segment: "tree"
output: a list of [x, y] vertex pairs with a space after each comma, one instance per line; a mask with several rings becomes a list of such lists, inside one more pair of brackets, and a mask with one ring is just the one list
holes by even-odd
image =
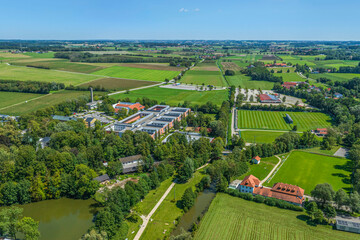
[[228, 186], [228, 182], [226, 178], [222, 175], [221, 176], [216, 186], [216, 190], [219, 192], [225, 192]]
[[330, 218], [332, 218], [336, 217], [336, 213], [337, 215], [335, 208], [329, 204], [325, 206], [323, 210], [323, 212], [325, 215], [325, 216], [328, 220], [329, 222]]
[[121, 174], [123, 171], [123, 167], [121, 162], [119, 161], [115, 161], [108, 163], [108, 166], [106, 170], [108, 175], [109, 175], [110, 178], [112, 178], [116, 176]]
[[295, 131], [296, 132], [298, 128], [297, 129], [297, 125], [294, 125], [292, 129], [292, 131]]
[[24, 235], [25, 236], [25, 240], [36, 240], [40, 237], [40, 233], [38, 229], [39, 223], [40, 222], [37, 222], [31, 218], [29, 217], [25, 217], [21, 219], [17, 224], [18, 231]]
[[194, 204], [196, 198], [196, 194], [193, 191], [191, 187], [190, 187], [186, 189], [181, 199], [181, 205], [185, 212], [187, 212]]
[[318, 209], [318, 207], [316, 203], [317, 202], [310, 202], [306, 207], [306, 211], [307, 213], [310, 217], [312, 221], [315, 219], [315, 215]]
[[311, 192], [311, 196], [314, 197], [315, 201], [323, 206], [324, 206], [325, 203], [333, 200], [335, 195], [335, 193], [331, 185], [327, 183], [323, 183], [325, 184], [318, 184]]
[[102, 231], [103, 232], [97, 233], [99, 232], [95, 232], [97, 231], [93, 229], [88, 233], [87, 233], [83, 236], [82, 236], [81, 240], [108, 240], [107, 233]]
[[359, 196], [358, 192], [354, 191], [354, 192], [350, 194], [349, 201], [349, 207], [351, 208], [352, 212], [359, 212], [360, 210], [360, 194]]
[[192, 159], [190, 158], [186, 158], [183, 165], [182, 166], [179, 170], [178, 173], [178, 178], [180, 181], [181, 182], [185, 182], [190, 179], [193, 175], [194, 169], [195, 171], [194, 164], [194, 163]]
[[349, 197], [347, 193], [342, 189], [342, 188], [338, 190], [335, 195], [335, 201], [337, 205], [338, 209], [341, 209], [342, 206], [347, 205], [349, 201]]
[[93, 180], [97, 175], [94, 170], [91, 169], [85, 165], [81, 164], [80, 164], [76, 166], [76, 167], [73, 174], [74, 176], [74, 186], [76, 191], [75, 196], [77, 198], [81, 198], [86, 199], [91, 197], [97, 190], [99, 185], [97, 181]]
[[8, 233], [10, 237], [16, 239], [17, 228], [17, 224], [22, 214], [23, 210], [22, 208], [14, 207], [14, 206], [9, 208], [3, 209], [0, 213], [0, 219], [3, 221], [0, 221], [0, 226], [2, 229], [2, 231]]

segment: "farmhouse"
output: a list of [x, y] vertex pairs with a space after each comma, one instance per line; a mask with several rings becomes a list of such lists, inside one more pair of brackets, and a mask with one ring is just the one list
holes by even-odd
[[113, 107], [116, 113], [120, 110], [122, 109], [126, 109], [128, 113], [131, 110], [135, 109], [139, 110], [137, 111], [143, 110], [146, 108], [138, 102], [134, 103], [124, 102], [120, 102], [118, 103], [113, 105]]
[[327, 135], [327, 129], [325, 128], [316, 128], [318, 129], [314, 130], [314, 133], [318, 136], [323, 136]]
[[348, 216], [336, 216], [336, 229], [339, 230], [351, 232], [358, 233], [360, 233], [360, 218], [356, 217]]
[[176, 107], [172, 108], [166, 105], [156, 105], [146, 110], [136, 113], [120, 121], [116, 122], [105, 129], [108, 132], [117, 132], [120, 136], [127, 130], [134, 131], [141, 131], [146, 132], [154, 139], [158, 137], [174, 126], [175, 121], [179, 121], [185, 117], [190, 113], [191, 109], [189, 108], [184, 108]]
[[137, 172], [139, 166], [143, 164], [142, 159], [141, 160], [142, 156], [140, 155], [132, 155], [134, 156], [123, 157], [125, 158], [120, 158], [119, 161], [121, 161], [123, 168], [123, 173]]
[[251, 162], [255, 164], [259, 164], [261, 159], [259, 156], [256, 156], [252, 158]]
[[282, 87], [284, 87], [288, 89], [292, 88], [290, 87], [295, 87], [299, 84], [296, 82], [284, 82], [282, 85]]
[[282, 102], [279, 98], [274, 95], [266, 94], [261, 94], [259, 95], [260, 99], [260, 102], [263, 103], [280, 103]]
[[285, 119], [287, 122], [287, 123], [292, 124], [293, 124], [293, 121], [289, 114], [286, 114]]
[[260, 180], [253, 175], [249, 175], [244, 178], [240, 183], [236, 182], [232, 182], [232, 185], [228, 187], [234, 189], [239, 189], [240, 192], [247, 193], [251, 193], [254, 195], [260, 195], [265, 197], [269, 197], [279, 199], [299, 206], [303, 204], [304, 198], [304, 189], [297, 186], [283, 183], [275, 183], [272, 188], [260, 186]]

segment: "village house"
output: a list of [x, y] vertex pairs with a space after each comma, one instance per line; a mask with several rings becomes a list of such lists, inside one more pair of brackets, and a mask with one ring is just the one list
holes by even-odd
[[101, 175], [93, 179], [93, 180], [97, 181], [101, 184], [103, 185], [109, 182], [110, 180], [109, 176], [106, 174], [102, 175]]
[[258, 156], [256, 156], [252, 158], [251, 162], [254, 164], [260, 164], [260, 162], [261, 158]]
[[123, 168], [123, 173], [127, 173], [134, 172], [138, 171], [138, 167], [143, 164], [142, 157], [141, 155], [132, 155], [134, 156], [123, 157], [125, 158], [120, 158], [119, 161], [121, 161]]

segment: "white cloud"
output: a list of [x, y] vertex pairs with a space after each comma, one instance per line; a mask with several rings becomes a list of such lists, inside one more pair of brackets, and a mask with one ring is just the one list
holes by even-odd
[[184, 8], [182, 8], [178, 10], [180, 11], [178, 12], [188, 12], [189, 10]]
[[199, 12], [201, 10], [199, 8], [195, 8], [194, 10], [195, 12]]

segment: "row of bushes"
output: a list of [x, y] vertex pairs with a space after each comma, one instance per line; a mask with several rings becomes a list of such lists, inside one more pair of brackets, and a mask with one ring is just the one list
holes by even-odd
[[232, 196], [238, 197], [246, 200], [253, 201], [260, 203], [264, 203], [269, 206], [275, 206], [279, 208], [292, 210], [295, 211], [303, 211], [303, 208], [299, 206], [294, 205], [285, 201], [273, 198], [266, 198], [260, 195], [256, 195], [255, 197], [250, 193], [243, 193], [238, 190], [232, 189], [227, 189], [226, 193], [227, 193]]

